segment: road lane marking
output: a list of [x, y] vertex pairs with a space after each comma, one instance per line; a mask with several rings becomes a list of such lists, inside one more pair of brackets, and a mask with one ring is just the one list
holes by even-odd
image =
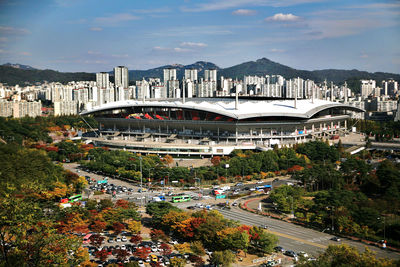
[[269, 232], [278, 236], [280, 236], [297, 241], [306, 244], [317, 247], [324, 249], [328, 248], [327, 247], [327, 246], [308, 241], [304, 239], [299, 238], [289, 235], [282, 233], [277, 232], [269, 230], [266, 230]]

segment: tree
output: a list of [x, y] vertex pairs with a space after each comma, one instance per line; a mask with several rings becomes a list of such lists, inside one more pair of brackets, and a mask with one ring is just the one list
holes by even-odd
[[201, 256], [205, 255], [205, 250], [202, 243], [199, 241], [195, 241], [190, 243], [190, 248], [192, 252], [196, 255]]
[[123, 262], [127, 257], [128, 255], [129, 257], [129, 252], [126, 250], [122, 249], [119, 249], [115, 250], [115, 255], [118, 261], [119, 261]]
[[136, 245], [140, 243], [142, 241], [142, 237], [139, 235], [134, 235], [130, 238], [130, 242]]
[[189, 257], [189, 259], [193, 264], [194, 262], [194, 266], [196, 267], [199, 267], [204, 266], [204, 259], [203, 261], [202, 257], [195, 255], [191, 254]]
[[101, 247], [102, 244], [105, 238], [102, 236], [98, 234], [95, 234], [91, 235], [89, 239], [90, 239], [91, 245], [95, 246], [97, 248]]
[[141, 222], [139, 221], [130, 220], [127, 224], [127, 229], [133, 234], [137, 234], [141, 232]]
[[228, 267], [237, 260], [234, 254], [229, 250], [225, 250], [223, 251], [214, 251], [210, 258], [210, 264], [214, 264], [218, 266], [226, 266]]
[[98, 220], [96, 220], [90, 225], [90, 229], [95, 232], [99, 233], [104, 232], [102, 231], [106, 228], [107, 224], [106, 222]]
[[171, 248], [168, 244], [164, 243], [163, 242], [160, 246], [161, 254], [164, 256], [170, 255], [172, 253], [172, 249]]
[[260, 252], [263, 253], [271, 253], [278, 242], [278, 238], [277, 236], [267, 232], [264, 229], [256, 227], [253, 227], [250, 232], [251, 232], [252, 236], [251, 244], [254, 248], [255, 250]]
[[182, 244], [177, 244], [174, 246], [177, 251], [179, 251], [179, 253], [184, 254], [189, 253], [191, 252], [190, 245], [190, 244], [186, 242]]
[[108, 256], [109, 255], [107, 250], [102, 249], [102, 250], [97, 251], [94, 253], [96, 258], [97, 258], [101, 261], [103, 262], [107, 260]]
[[100, 210], [104, 210], [104, 209], [113, 207], [114, 206], [113, 202], [109, 199], [104, 199], [100, 200], [98, 207]]
[[152, 229], [150, 233], [151, 239], [154, 242], [156, 242], [160, 240], [167, 241], [169, 240], [169, 238], [164, 232], [164, 231], [157, 229]]
[[143, 260], [144, 260], [149, 256], [151, 252], [151, 248], [149, 247], [140, 247], [142, 248], [137, 248], [135, 252], [134, 253], [135, 256]]
[[169, 166], [169, 165], [173, 163], [173, 157], [169, 155], [165, 155], [162, 160], [166, 165], [167, 163], [168, 168]]
[[117, 235], [121, 233], [125, 228], [125, 225], [121, 223], [117, 222], [114, 222], [112, 226], [115, 234]]
[[214, 166], [219, 166], [221, 161], [221, 157], [219, 156], [214, 156], [213, 158], [212, 156], [211, 162], [213, 165]]
[[174, 257], [170, 259], [170, 266], [173, 267], [184, 267], [186, 264], [185, 259], [181, 258]]
[[340, 245], [331, 245], [318, 257], [316, 261], [304, 261], [296, 266], [305, 267], [330, 266], [365, 266], [378, 267], [395, 266], [395, 262], [392, 260], [380, 258], [376, 258], [374, 253], [367, 248], [366, 248], [364, 252], [360, 254], [357, 249], [346, 244]]

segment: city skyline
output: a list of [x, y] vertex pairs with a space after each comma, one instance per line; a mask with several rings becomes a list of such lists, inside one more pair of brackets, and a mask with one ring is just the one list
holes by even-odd
[[75, 1], [49, 0], [38, 3], [23, 0], [13, 1], [0, 1], [0, 64], [7, 62], [25, 64], [42, 69], [53, 69], [61, 71], [85, 71], [89, 72], [108, 71], [121, 64], [131, 69], [148, 69], [174, 63], [188, 64], [201, 60], [212, 62], [221, 67], [227, 67], [264, 57], [294, 68], [310, 70], [331, 68], [344, 69], [353, 69], [399, 73], [400, 65], [399, 30], [400, 3], [396, 1], [341, 1], [307, 0], [285, 1], [262, 0], [180, 1], [151, 1], [143, 2], [113, 1]]

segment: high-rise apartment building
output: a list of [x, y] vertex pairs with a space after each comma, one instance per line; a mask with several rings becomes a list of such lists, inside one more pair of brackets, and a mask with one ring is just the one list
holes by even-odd
[[364, 97], [368, 97], [370, 95], [375, 93], [376, 85], [376, 81], [374, 80], [361, 80], [361, 96]]
[[394, 96], [398, 91], [398, 82], [392, 79], [387, 81], [382, 81], [382, 94], [385, 95], [390, 96]]
[[185, 80], [196, 81], [198, 80], [198, 73], [197, 69], [185, 69]]
[[109, 88], [109, 73], [105, 72], [99, 72], [101, 73], [96, 73], [96, 83], [98, 88], [100, 89], [104, 89]]
[[119, 66], [114, 68], [115, 86], [116, 87], [121, 87], [125, 89], [128, 88], [129, 84], [129, 75], [128, 68], [123, 66]]
[[215, 81], [216, 83], [217, 79], [217, 70], [215, 69], [211, 69], [209, 70], [205, 70], [204, 73], [204, 79], [207, 81]]
[[168, 81], [172, 80], [176, 80], [177, 78], [177, 74], [176, 69], [172, 68], [166, 68], [168, 69], [164, 69], [164, 83], [166, 83]]

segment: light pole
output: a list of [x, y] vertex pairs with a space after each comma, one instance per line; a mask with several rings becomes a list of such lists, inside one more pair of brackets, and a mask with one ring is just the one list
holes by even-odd
[[[384, 237], [384, 242], [386, 240], [385, 225], [385, 217], [382, 215], [383, 219], [383, 231]], [[376, 218], [380, 220], [382, 219], [381, 217], [380, 217]]]
[[331, 231], [333, 234], [334, 230], [334, 206], [329, 206], [326, 208], [330, 208], [331, 214]]
[[142, 180], [143, 176], [142, 169], [142, 158], [141, 156], [139, 157], [140, 163], [140, 185], [141, 201], [141, 206], [143, 206], [143, 193]]

